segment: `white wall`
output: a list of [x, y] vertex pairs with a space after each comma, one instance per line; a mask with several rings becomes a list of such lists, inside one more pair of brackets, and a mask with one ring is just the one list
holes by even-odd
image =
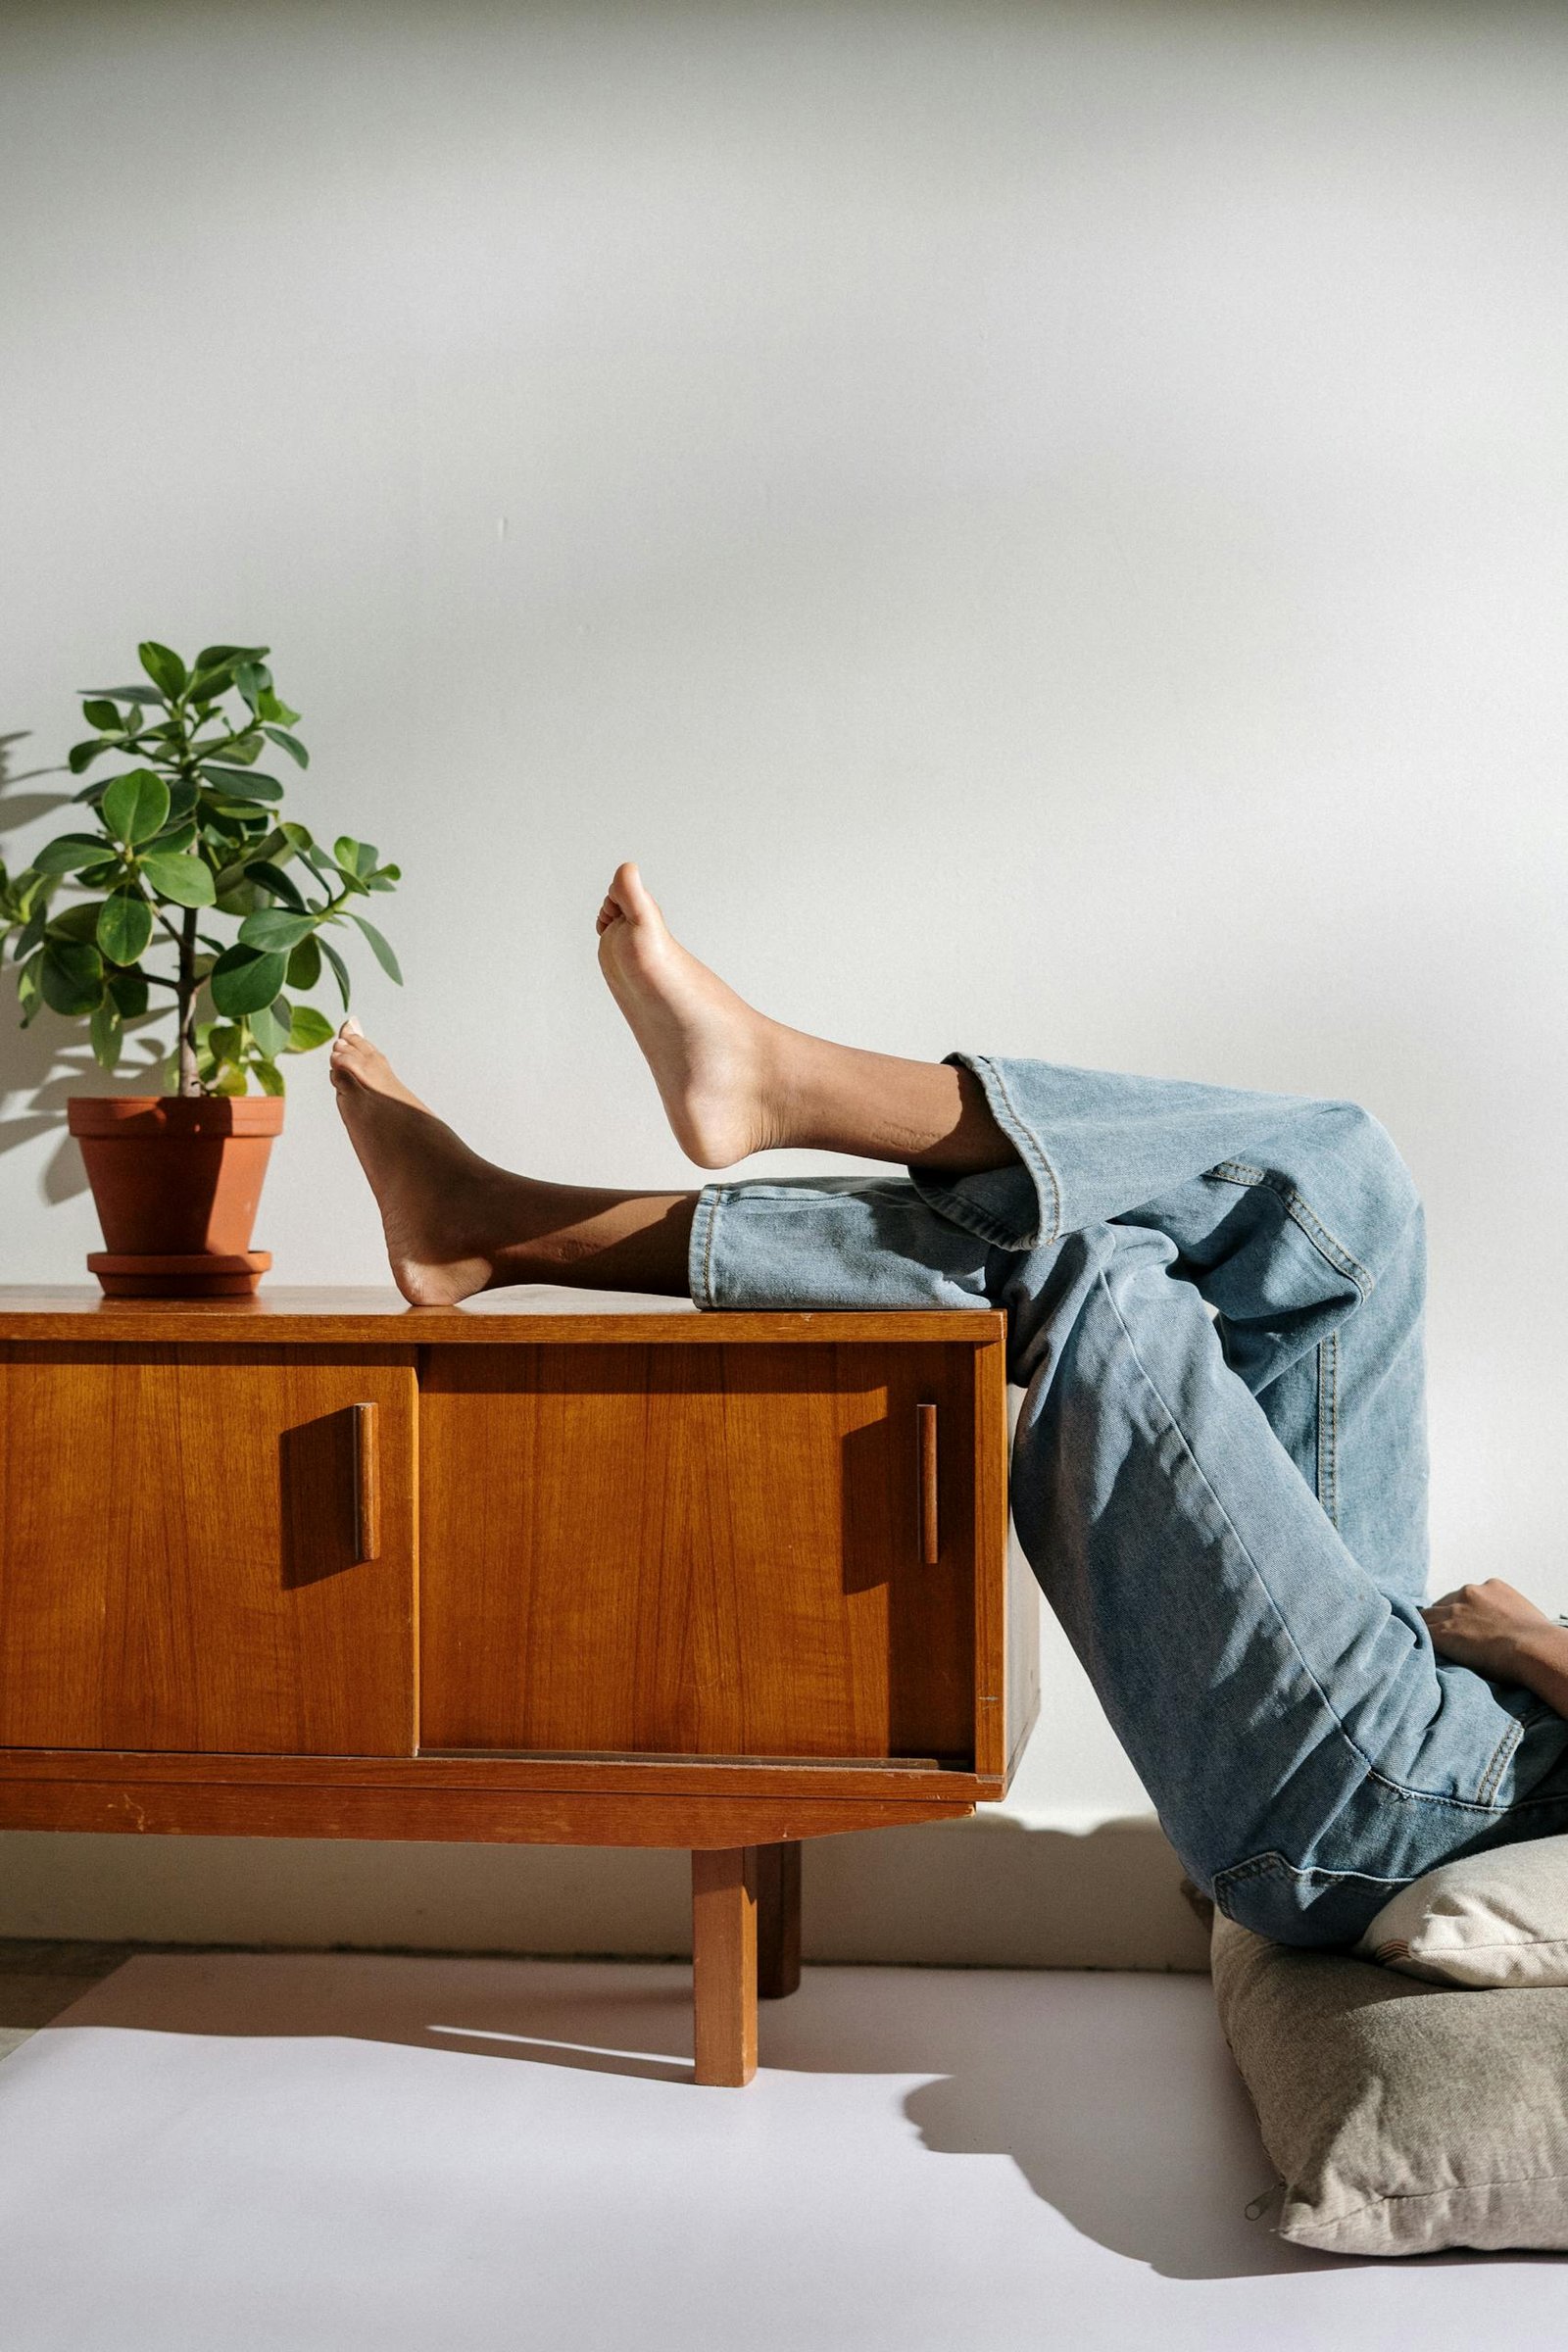
[[[364, 976], [365, 1020], [481, 1151], [540, 1174], [654, 1184], [684, 1172], [592, 961], [592, 913], [613, 861], [637, 854], [682, 933], [756, 1001], [792, 1021], [913, 1054], [959, 1044], [1364, 1099], [1401, 1138], [1431, 1204], [1438, 1580], [1496, 1571], [1568, 1607], [1560, 1536], [1567, 958], [1564, 948], [1568, 15], [1507, 7], [489, 7], [54, 5], [0, 15], [0, 446], [6, 582], [0, 716], [23, 808], [74, 734], [72, 688], [125, 673], [136, 638], [266, 637], [315, 753], [300, 813], [376, 839], [410, 876], [385, 911], [410, 986]], [[0, 1933], [253, 1934], [258, 1886], [281, 1934], [416, 1941], [668, 1942], [666, 1860], [385, 1851], [0, 1839]], [[1086, 1831], [1144, 1802], [1076, 1671], [1053, 1643], [1046, 1716], [1012, 1811], [1083, 1871], [1052, 1877], [1030, 1937], [997, 1940], [1022, 1840], [942, 1832], [860, 1880], [839, 1946], [891, 1951], [971, 1837], [944, 1956], [1101, 1955]], [[60, 1122], [55, 1024], [0, 1041], [0, 1202], [7, 1280], [73, 1276], [95, 1230]], [[285, 1281], [374, 1280], [378, 1236], [317, 1064], [303, 1063], [258, 1233]], [[1127, 1951], [1192, 1956], [1167, 1871], [1148, 1838], [1148, 1920], [1128, 1906]]]

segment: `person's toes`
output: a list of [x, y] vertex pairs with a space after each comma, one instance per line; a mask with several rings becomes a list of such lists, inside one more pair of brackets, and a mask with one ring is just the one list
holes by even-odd
[[617, 868], [611, 884], [610, 900], [633, 925], [662, 920], [660, 908], [645, 885], [636, 862], [624, 861]]

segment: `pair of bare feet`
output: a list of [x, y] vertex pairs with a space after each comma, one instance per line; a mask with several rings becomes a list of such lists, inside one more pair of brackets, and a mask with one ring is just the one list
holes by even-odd
[[[867, 1054], [797, 1032], [758, 1012], [674, 939], [633, 863], [618, 867], [597, 917], [600, 967], [649, 1064], [676, 1139], [698, 1167], [722, 1168], [758, 1151], [794, 1145], [956, 1169], [995, 1166], [1012, 1155], [968, 1070]], [[386, 1058], [350, 1019], [332, 1044], [331, 1074], [346, 1126], [381, 1212], [391, 1270], [402, 1294], [415, 1305], [451, 1305], [485, 1288], [542, 1280], [682, 1293], [693, 1194], [611, 1192], [537, 1182], [482, 1160], [401, 1081]]]

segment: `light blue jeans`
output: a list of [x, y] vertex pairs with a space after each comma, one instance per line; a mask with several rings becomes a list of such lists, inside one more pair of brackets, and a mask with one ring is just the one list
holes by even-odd
[[1004, 1307], [1010, 1379], [1024, 1392], [1013, 1450], [1011, 1505], [1020, 1542], [1189, 1873], [1230, 1916], [1280, 1941], [1311, 1945], [1352, 1942], [1396, 1888], [1457, 1854], [1568, 1829], [1568, 1722], [1532, 1694], [1437, 1657], [1420, 1611], [1427, 1582], [1423, 1214], [1412, 1179], [1382, 1127], [1355, 1105], [961, 1054], [1018, 1158], [992, 1173], [711, 1184], [701, 1194], [691, 1241], [691, 1296], [703, 1308]]

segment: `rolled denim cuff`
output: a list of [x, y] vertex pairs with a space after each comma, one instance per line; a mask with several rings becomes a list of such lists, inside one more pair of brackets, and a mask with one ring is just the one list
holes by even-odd
[[850, 1177], [709, 1184], [699, 1196], [693, 1219], [688, 1259], [688, 1285], [694, 1304], [703, 1309], [804, 1310], [812, 1309], [971, 1307], [987, 1305], [986, 1250], [928, 1206], [905, 1178]]
[[716, 1215], [724, 1188], [716, 1185], [707, 1185], [699, 1193], [690, 1233], [688, 1252], [688, 1288], [693, 1303], [700, 1309], [712, 1308], [716, 1303], [713, 1294], [712, 1255]]
[[1060, 1237], [1062, 1218], [1061, 1185], [1037, 1134], [1022, 1119], [1000, 1067], [991, 1057], [955, 1052], [943, 1057], [949, 1065], [966, 1068], [978, 1079], [995, 1122], [1016, 1151], [1019, 1163], [946, 1180], [939, 1172], [909, 1167], [908, 1178], [922, 1200], [938, 1214], [1003, 1250], [1018, 1252], [1051, 1246]]

